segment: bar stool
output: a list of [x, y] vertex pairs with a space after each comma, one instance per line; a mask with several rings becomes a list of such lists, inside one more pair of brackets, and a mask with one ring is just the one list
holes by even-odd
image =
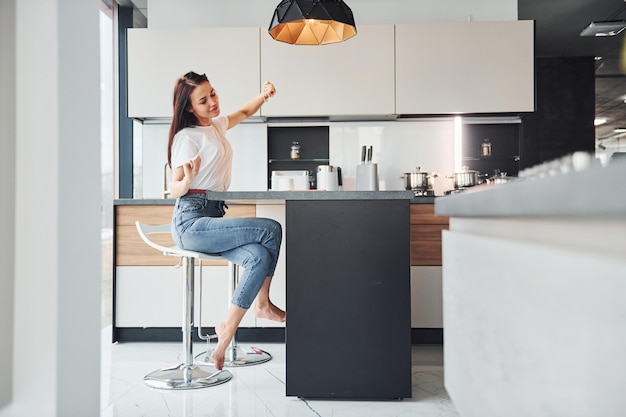
[[[170, 224], [156, 225], [148, 225], [135, 221], [136, 227], [139, 234], [146, 244], [160, 251], [165, 255], [179, 257], [184, 268], [183, 272], [184, 282], [183, 307], [184, 314], [182, 327], [184, 354], [184, 362], [174, 366], [160, 369], [145, 376], [144, 381], [149, 387], [171, 390], [183, 390], [210, 387], [224, 383], [232, 379], [232, 373], [227, 370], [215, 371], [209, 367], [193, 363], [193, 356], [192, 331], [193, 325], [194, 301], [195, 259], [204, 260], [224, 260], [220, 255], [208, 254], [181, 249], [175, 246], [171, 247], [163, 246], [149, 239], [147, 235], [156, 234], [170, 234]], [[199, 333], [202, 339], [209, 340], [211, 336], [201, 334], [201, 327], [199, 327]]]

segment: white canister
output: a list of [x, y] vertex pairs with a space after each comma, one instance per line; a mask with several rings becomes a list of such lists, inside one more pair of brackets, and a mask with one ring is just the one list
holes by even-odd
[[320, 165], [317, 169], [317, 190], [338, 191], [338, 177], [337, 172], [333, 165]]

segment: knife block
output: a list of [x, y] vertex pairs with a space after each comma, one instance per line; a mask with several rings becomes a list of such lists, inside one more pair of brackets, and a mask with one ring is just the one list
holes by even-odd
[[378, 165], [375, 163], [366, 163], [364, 164], [357, 165], [356, 190], [361, 191], [379, 191], [378, 170]]

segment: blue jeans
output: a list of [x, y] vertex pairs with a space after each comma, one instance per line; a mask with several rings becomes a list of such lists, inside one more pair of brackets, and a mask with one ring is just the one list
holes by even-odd
[[274, 220], [263, 218], [223, 218], [225, 205], [222, 201], [207, 200], [205, 194], [188, 194], [177, 199], [172, 221], [172, 235], [177, 246], [181, 248], [205, 253], [218, 254], [243, 268], [231, 302], [241, 308], [248, 309], [251, 305], [267, 277], [272, 277], [276, 268], [282, 237], [281, 225]]

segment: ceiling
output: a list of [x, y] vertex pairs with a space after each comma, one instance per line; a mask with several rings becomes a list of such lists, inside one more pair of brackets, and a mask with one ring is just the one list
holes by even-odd
[[[614, 133], [615, 128], [626, 128], [626, 81], [625, 70], [620, 68], [624, 46], [626, 31], [614, 37], [580, 37], [580, 32], [591, 22], [626, 20], [626, 0], [518, 0], [518, 20], [535, 20], [536, 34], [536, 55], [546, 57], [571, 56], [591, 56], [598, 57], [596, 68], [596, 118], [607, 118], [607, 123], [596, 127], [596, 139], [608, 142], [615, 140], [625, 133]], [[147, 0], [116, 0], [119, 4], [136, 7], [135, 19], [147, 19]]]

